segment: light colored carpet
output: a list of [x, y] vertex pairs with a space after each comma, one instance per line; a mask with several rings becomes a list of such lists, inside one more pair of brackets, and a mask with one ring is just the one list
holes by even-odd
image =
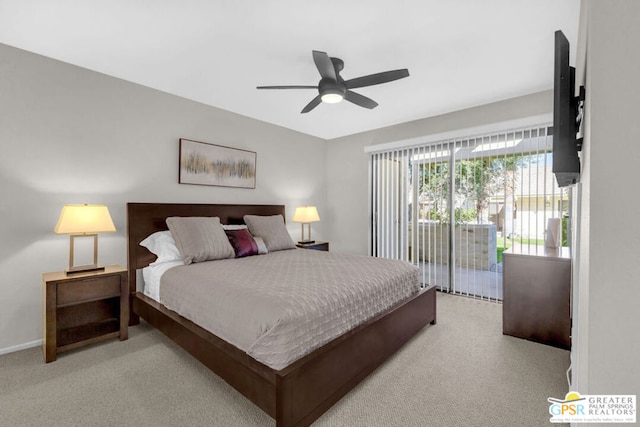
[[[394, 356], [320, 418], [313, 426], [479, 426], [550, 426], [547, 397], [563, 398], [568, 389], [564, 373], [569, 364], [569, 352], [501, 334], [502, 305], [438, 293], [438, 325], [428, 326]], [[44, 365], [39, 347], [0, 356], [0, 425], [21, 426], [274, 426], [273, 420], [152, 327], [144, 323], [130, 329], [130, 340], [122, 342], [115, 340], [61, 354], [56, 362]]]

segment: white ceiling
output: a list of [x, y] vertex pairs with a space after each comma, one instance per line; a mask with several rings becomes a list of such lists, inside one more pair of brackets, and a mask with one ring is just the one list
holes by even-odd
[[[553, 31], [562, 29], [572, 45], [574, 56], [581, 0], [323, 0], [0, 0], [0, 42], [304, 133], [329, 139], [553, 88]], [[306, 115], [299, 112], [318, 93], [314, 90], [256, 90], [256, 85], [316, 85], [320, 79], [312, 58], [311, 50], [320, 50], [344, 60], [343, 79], [395, 69], [409, 68], [410, 77], [390, 83], [354, 90], [380, 103], [371, 111], [347, 102], [332, 105], [322, 104]]]

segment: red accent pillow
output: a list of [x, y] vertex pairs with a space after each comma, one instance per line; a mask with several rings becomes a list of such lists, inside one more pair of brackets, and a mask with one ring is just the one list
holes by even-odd
[[237, 258], [260, 254], [259, 253], [258, 246], [253, 237], [247, 229], [241, 229], [237, 230], [224, 230], [235, 252]]

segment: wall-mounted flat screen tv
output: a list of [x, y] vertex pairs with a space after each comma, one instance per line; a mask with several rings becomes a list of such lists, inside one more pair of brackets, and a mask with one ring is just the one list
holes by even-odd
[[578, 182], [580, 178], [580, 161], [578, 153], [579, 148], [576, 134], [578, 130], [577, 120], [578, 114], [578, 101], [575, 95], [575, 69], [569, 65], [570, 48], [569, 43], [562, 31], [555, 31], [554, 94], [553, 127], [553, 157], [552, 170], [556, 178], [559, 187], [564, 187], [572, 185]]

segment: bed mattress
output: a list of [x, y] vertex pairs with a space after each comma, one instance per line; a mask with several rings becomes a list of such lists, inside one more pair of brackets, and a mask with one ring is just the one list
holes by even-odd
[[258, 256], [212, 261], [170, 268], [161, 276], [159, 297], [162, 304], [242, 350], [258, 361], [278, 370], [282, 368], [419, 291], [418, 269], [409, 263], [402, 261], [300, 249], [280, 251]]

